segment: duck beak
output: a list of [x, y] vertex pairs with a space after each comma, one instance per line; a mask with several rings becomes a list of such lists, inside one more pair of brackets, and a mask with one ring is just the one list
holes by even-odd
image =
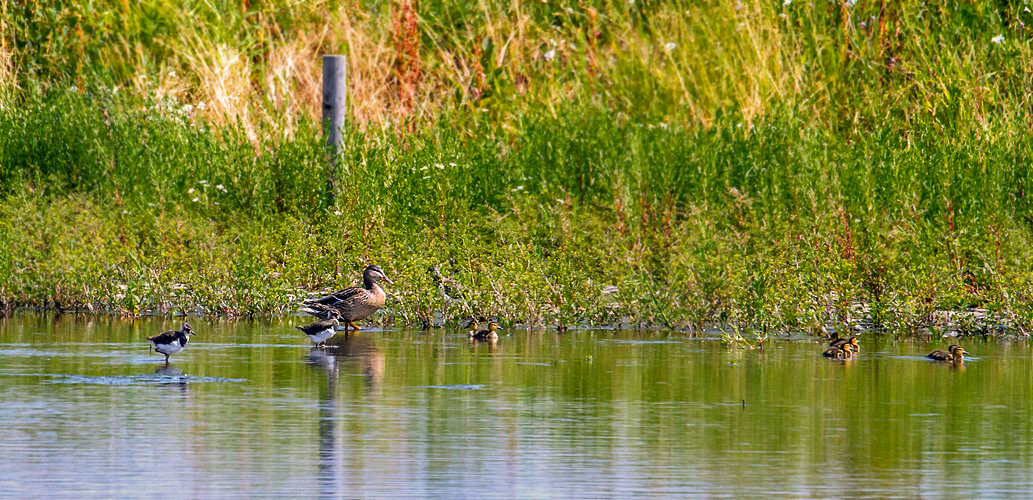
[[385, 275], [383, 275], [384, 280], [389, 283], [393, 284], [393, 282], [390, 278]]

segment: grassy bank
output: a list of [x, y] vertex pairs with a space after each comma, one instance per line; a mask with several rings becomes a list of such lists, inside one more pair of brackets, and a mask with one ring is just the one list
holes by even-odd
[[734, 116], [705, 130], [660, 123], [635, 122], [598, 108], [569, 108], [556, 115], [530, 114], [514, 126], [523, 133], [500, 141], [490, 126], [459, 131], [445, 124], [421, 133], [353, 132], [337, 168], [329, 170], [316, 134], [280, 142], [256, 156], [243, 130], [202, 125], [177, 111], [106, 109], [100, 97], [67, 92], [2, 116], [2, 179], [9, 188], [2, 205], [3, 291], [5, 301], [122, 311], [176, 310], [248, 315], [292, 311], [304, 292], [353, 284], [364, 262], [379, 262], [393, 277], [390, 322], [417, 323], [446, 308], [428, 268], [434, 265], [464, 286], [465, 302], [451, 305], [448, 314], [485, 314], [534, 325], [633, 322], [685, 327], [714, 322], [783, 331], [857, 322], [915, 330], [936, 322], [934, 311], [986, 307], [997, 320], [1025, 330], [1031, 319], [1030, 168], [1033, 140], [1019, 130], [1004, 128], [983, 136], [943, 136], [935, 125], [913, 125], [905, 136], [896, 129], [875, 127], [863, 134], [798, 127], [790, 112], [748, 128]]
[[[684, 328], [713, 323], [778, 332], [858, 325], [910, 332], [948, 328], [970, 333], [1025, 332], [1033, 328], [1033, 213], [1027, 192], [1031, 184], [1030, 54], [1022, 6], [947, 2], [686, 5], [643, 1], [575, 5], [483, 3], [471, 14], [461, 2], [423, 3], [413, 12], [403, 3], [217, 5], [218, 17], [201, 4], [92, 7], [123, 17], [86, 16], [76, 4], [37, 13], [31, 5], [8, 17], [1, 54], [0, 165], [0, 302], [117, 312], [195, 312], [246, 316], [293, 311], [306, 292], [352, 285], [365, 263], [379, 263], [395, 281], [385, 322], [415, 324], [476, 314], [534, 326], [631, 323]], [[332, 169], [318, 139], [318, 52], [349, 52], [352, 89], [347, 150]], [[446, 305], [430, 266], [463, 286], [463, 299]], [[949, 318], [940, 312], [973, 309], [987, 314]], [[122, 27], [89, 24], [122, 18]]]

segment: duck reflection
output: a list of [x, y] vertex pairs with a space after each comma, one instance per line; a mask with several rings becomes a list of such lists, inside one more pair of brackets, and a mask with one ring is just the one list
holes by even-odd
[[373, 339], [365, 335], [345, 334], [330, 339], [326, 344], [332, 348], [326, 353], [336, 357], [339, 362], [358, 365], [364, 377], [367, 395], [370, 395], [379, 390], [385, 375], [385, 354], [378, 349]]

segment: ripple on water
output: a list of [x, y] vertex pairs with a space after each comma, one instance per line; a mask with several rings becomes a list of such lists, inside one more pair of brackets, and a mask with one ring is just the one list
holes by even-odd
[[233, 383], [246, 382], [248, 379], [201, 376], [148, 374], [117, 376], [100, 376], [66, 375], [56, 379], [45, 381], [45, 383], [58, 384], [99, 385], [110, 386], [155, 385], [197, 383]]
[[600, 339], [599, 343], [610, 344], [639, 345], [660, 344], [680, 344], [683, 342], [679, 340], [652, 340], [630, 339]]
[[484, 390], [487, 386], [484, 384], [456, 384], [452, 385], [436, 385], [416, 386], [416, 388], [425, 389], [434, 389], [457, 390], [468, 390], [466, 391]]

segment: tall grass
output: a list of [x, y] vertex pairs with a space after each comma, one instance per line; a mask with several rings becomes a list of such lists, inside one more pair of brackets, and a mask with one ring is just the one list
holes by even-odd
[[745, 0], [722, 2], [595, 1], [503, 2], [324, 1], [254, 2], [152, 0], [138, 3], [106, 0], [92, 3], [57, 2], [2, 5], [10, 13], [1, 37], [0, 83], [23, 92], [70, 81], [81, 89], [96, 81], [142, 96], [173, 97], [184, 103], [206, 103], [200, 114], [217, 124], [238, 124], [254, 143], [260, 134], [276, 140], [320, 113], [319, 54], [344, 53], [349, 56], [350, 107], [357, 125], [434, 126], [442, 112], [464, 110], [462, 121], [508, 122], [540, 107], [554, 111], [570, 102], [604, 106], [637, 117], [676, 120], [687, 126], [708, 126], [728, 111], [739, 114], [746, 125], [783, 108], [795, 109], [803, 123], [864, 129], [876, 122], [908, 123], [932, 118], [945, 126], [983, 127], [996, 120], [1028, 122], [1031, 53], [1027, 38], [1033, 17], [1025, 3], [944, 0], [928, 1], [788, 2]]
[[[101, 90], [56, 93], [0, 114], [0, 178], [4, 187], [2, 241], [7, 245], [1, 279], [5, 301], [124, 311], [197, 311], [245, 315], [291, 311], [305, 292], [353, 284], [363, 264], [377, 261], [396, 277], [390, 319], [419, 324], [438, 313], [495, 315], [530, 325], [635, 322], [694, 328], [710, 322], [780, 331], [866, 323], [913, 331], [936, 324], [936, 311], [978, 307], [992, 310], [986, 324], [965, 326], [983, 332], [998, 323], [1025, 330], [1030, 322], [1030, 206], [1027, 195], [1033, 143], [1021, 129], [990, 126], [984, 135], [943, 135], [936, 123], [911, 125], [905, 137], [897, 127], [875, 125], [864, 134], [801, 126], [791, 110], [744, 127], [741, 116], [729, 115], [704, 128], [628, 120], [618, 112], [575, 104], [549, 112], [530, 112], [512, 125], [522, 133], [503, 139], [492, 124], [440, 125], [404, 136], [391, 131], [350, 131], [346, 151], [333, 173], [315, 131], [266, 145], [257, 156], [244, 130], [205, 124], [173, 103], [123, 106]], [[428, 269], [433, 264], [465, 286], [463, 302], [446, 306]]]

